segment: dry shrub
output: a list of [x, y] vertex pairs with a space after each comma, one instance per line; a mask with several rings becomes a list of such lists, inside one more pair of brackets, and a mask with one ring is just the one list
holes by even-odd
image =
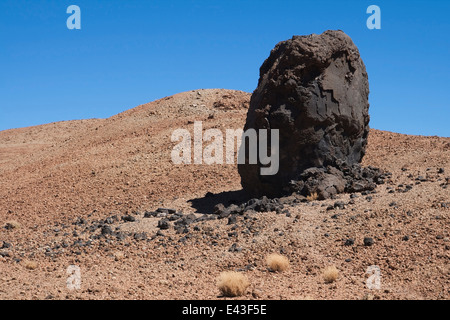
[[323, 277], [326, 283], [331, 283], [337, 280], [339, 273], [339, 272], [335, 266], [333, 265], [334, 266], [329, 266], [324, 269], [323, 272]]
[[314, 201], [318, 199], [318, 195], [317, 192], [314, 192], [312, 193], [306, 197], [307, 201], [312, 202], [310, 201]]
[[28, 260], [24, 261], [24, 267], [29, 270], [35, 270], [37, 267], [37, 263], [34, 261], [33, 261]]
[[289, 261], [286, 257], [279, 254], [274, 253], [267, 256], [266, 261], [267, 264], [270, 270], [278, 272], [286, 271], [289, 267]]
[[5, 228], [9, 230], [16, 229], [20, 228], [21, 227], [20, 223], [14, 220], [9, 220], [11, 221], [7, 221], [5, 225]]
[[233, 297], [240, 296], [245, 294], [246, 290], [250, 284], [246, 276], [241, 273], [232, 271], [227, 271], [221, 273], [218, 279], [218, 283], [217, 284], [220, 291], [224, 296]]

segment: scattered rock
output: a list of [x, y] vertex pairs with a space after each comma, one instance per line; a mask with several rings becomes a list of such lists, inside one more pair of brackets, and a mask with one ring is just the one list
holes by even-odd
[[144, 214], [144, 218], [149, 218], [156, 217], [158, 213], [154, 211], [146, 211]]
[[135, 233], [134, 235], [134, 239], [139, 241], [146, 240], [147, 240], [147, 233], [145, 232], [141, 232], [139, 233]]
[[391, 207], [398, 207], [397, 204], [397, 202], [393, 201], [394, 202], [390, 202], [389, 205]]
[[124, 215], [123, 217], [122, 215], [122, 220], [125, 222], [135, 222], [136, 220], [137, 219], [133, 216], [129, 215]]
[[0, 249], [5, 249], [12, 248], [12, 245], [10, 243], [3, 241], [2, 242], [2, 247], [1, 245]]
[[262, 290], [258, 288], [254, 288], [252, 291], [252, 297], [256, 299], [258, 299], [262, 297]]
[[113, 233], [113, 231], [111, 227], [107, 225], [106, 225], [104, 226], [103, 226], [101, 230], [101, 234], [105, 236], [108, 235], [112, 235]]
[[190, 213], [192, 214], [185, 215], [179, 219], [175, 222], [175, 225], [179, 225], [186, 226], [192, 223], [197, 219], [195, 215], [195, 214]]
[[418, 176], [416, 179], [416, 181], [424, 182], [428, 181], [428, 179], [422, 176]]
[[342, 210], [345, 209], [345, 203], [341, 201], [336, 201], [338, 202], [335, 202], [333, 206], [334, 208], [338, 208]]
[[369, 237], [365, 237], [363, 241], [365, 247], [366, 246], [371, 246], [375, 243], [374, 242], [373, 238]]
[[242, 250], [242, 248], [236, 246], [238, 245], [235, 243], [233, 243], [229, 249], [228, 251], [231, 252], [241, 252]]
[[234, 215], [230, 216], [228, 219], [228, 223], [227, 223], [228, 225], [235, 224], [237, 221], [237, 217]]
[[168, 219], [162, 219], [158, 221], [157, 227], [162, 230], [166, 230], [170, 228], [170, 224]]
[[354, 245], [354, 239], [349, 238], [348, 240], [347, 238], [344, 244], [346, 246], [350, 246]]

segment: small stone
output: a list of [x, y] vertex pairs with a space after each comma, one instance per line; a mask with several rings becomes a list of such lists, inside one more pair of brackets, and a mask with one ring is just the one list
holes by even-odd
[[142, 233], [135, 233], [134, 235], [134, 239], [139, 241], [140, 240], [147, 240], [147, 234], [144, 232], [140, 232]]
[[258, 299], [262, 297], [262, 291], [260, 289], [256, 288], [252, 290], [252, 297], [256, 299]]
[[165, 236], [165, 234], [160, 230], [158, 230], [156, 234], [158, 236]]
[[365, 237], [363, 241], [365, 247], [366, 246], [371, 246], [375, 243], [374, 242], [373, 238], [367, 237]]
[[343, 209], [345, 208], [345, 203], [341, 201], [336, 201], [338, 202], [335, 202], [333, 206], [335, 207], [333, 208], [338, 208], [342, 210]]
[[122, 216], [122, 220], [125, 222], [132, 222], [136, 221], [136, 218], [130, 215], [124, 215], [126, 216]]
[[353, 239], [350, 238], [346, 240], [344, 244], [346, 246], [350, 246], [354, 245], [354, 239]]
[[176, 213], [172, 215], [170, 215], [168, 219], [170, 220], [168, 221], [175, 221], [182, 218], [183, 216], [184, 215], [180, 212]]
[[390, 207], [397, 206], [397, 202], [394, 201], [390, 203], [389, 204]]
[[169, 229], [170, 226], [169, 221], [168, 219], [162, 219], [158, 221], [158, 223], [157, 227], [161, 229], [161, 230], [165, 230]]
[[225, 211], [225, 206], [221, 203], [214, 205], [213, 213], [219, 215], [223, 212]]
[[235, 243], [233, 243], [231, 247], [230, 247], [228, 251], [231, 252], [241, 252], [242, 250], [242, 248], [236, 246], [238, 245]]
[[237, 220], [236, 216], [234, 215], [230, 216], [228, 219], [228, 223], [227, 223], [228, 225], [235, 224]]
[[105, 219], [104, 222], [106, 224], [113, 224], [114, 223], [114, 219], [111, 217], [109, 217]]
[[2, 241], [2, 246], [0, 248], [1, 249], [11, 248], [13, 246], [9, 243], [4, 241]]
[[126, 238], [126, 234], [123, 232], [116, 232], [115, 235], [116, 239], [119, 240], [124, 240]]
[[107, 236], [105, 235], [109, 235], [113, 234], [113, 231], [111, 227], [107, 225], [106, 225], [104, 226], [103, 226], [101, 230], [101, 234]]
[[74, 224], [77, 225], [82, 225], [87, 223], [87, 222], [84, 218], [78, 217]]
[[192, 223], [196, 220], [196, 218], [195, 214], [192, 214], [191, 212], [191, 214], [183, 216], [183, 217], [179, 219], [174, 223], [177, 225], [181, 225], [186, 226]]
[[409, 240], [409, 236], [405, 235], [402, 239], [404, 241], [408, 241]]
[[155, 212], [147, 211], [145, 212], [144, 213], [144, 218], [147, 218], [156, 217], [157, 213]]

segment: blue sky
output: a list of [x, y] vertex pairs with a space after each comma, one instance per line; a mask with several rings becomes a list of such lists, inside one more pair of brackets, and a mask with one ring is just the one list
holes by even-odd
[[[252, 92], [257, 84], [259, 68], [277, 42], [296, 36], [321, 32], [330, 29], [341, 29], [349, 35], [358, 47], [369, 74], [371, 127], [396, 132], [420, 135], [450, 136], [450, 0], [367, 1], [363, 0], [329, 1], [280, 1], [210, 0], [206, 1], [116, 0], [0, 0], [0, 130], [74, 119], [105, 118], [147, 102], [180, 92], [203, 88], [225, 88]], [[67, 7], [73, 4], [81, 7], [81, 30], [70, 30], [66, 27]], [[381, 30], [370, 30], [366, 27], [367, 7], [374, 4], [381, 8]]]

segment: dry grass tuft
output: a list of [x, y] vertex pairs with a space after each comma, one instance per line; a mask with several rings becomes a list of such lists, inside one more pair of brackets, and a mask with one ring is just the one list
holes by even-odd
[[314, 192], [312, 193], [306, 197], [307, 201], [312, 202], [310, 201], [314, 201], [318, 199], [318, 193], [316, 192]]
[[282, 272], [287, 270], [288, 269], [290, 264], [289, 261], [286, 257], [279, 254], [274, 253], [266, 257], [266, 262], [270, 270], [278, 272]]
[[333, 265], [334, 266], [329, 266], [324, 269], [323, 272], [323, 277], [326, 283], [331, 283], [337, 280], [339, 273], [339, 272], [335, 266]]
[[21, 227], [20, 223], [14, 220], [9, 220], [11, 221], [7, 221], [5, 225], [5, 228], [9, 230], [16, 229], [20, 228]]
[[250, 284], [246, 276], [241, 273], [232, 271], [221, 272], [217, 284], [222, 295], [229, 297], [234, 297], [244, 295], [247, 289]]
[[27, 260], [25, 261], [24, 262], [24, 267], [29, 270], [35, 270], [37, 267], [38, 266], [36, 262], [34, 261]]

